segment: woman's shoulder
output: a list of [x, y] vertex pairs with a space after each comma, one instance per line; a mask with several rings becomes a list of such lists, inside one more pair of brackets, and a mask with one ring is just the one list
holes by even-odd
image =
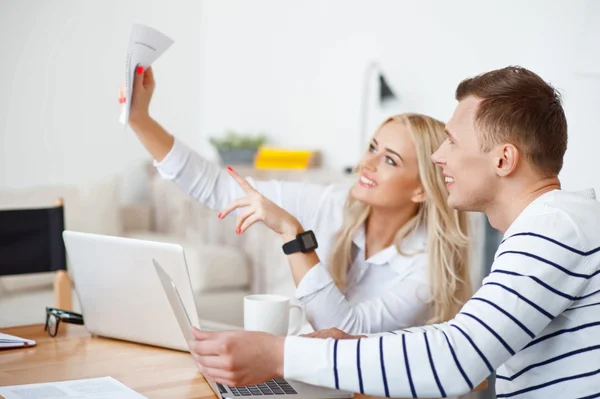
[[335, 183], [327, 186], [326, 191], [330, 197], [332, 201], [338, 204], [343, 207], [347, 200], [350, 190], [352, 186], [350, 184], [342, 183]]
[[413, 230], [404, 238], [400, 244], [400, 252], [410, 254], [419, 254], [427, 252], [427, 247], [428, 233], [426, 227], [422, 225], [420, 225]]
[[389, 263], [390, 267], [397, 275], [400, 280], [409, 278], [415, 280], [420, 280], [427, 283], [429, 274], [428, 267], [428, 256], [426, 252], [418, 252], [420, 253], [406, 254], [398, 253]]
[[418, 275], [419, 274], [426, 275], [428, 268], [427, 237], [427, 231], [422, 225], [409, 234], [402, 242], [400, 248], [390, 262], [391, 266], [398, 271], [402, 271], [402, 273]]
[[396, 251], [396, 255], [391, 258], [389, 263], [394, 267], [405, 269], [415, 269], [426, 268], [428, 261], [428, 253], [425, 251], [418, 250], [420, 251], [408, 252], [404, 252]]

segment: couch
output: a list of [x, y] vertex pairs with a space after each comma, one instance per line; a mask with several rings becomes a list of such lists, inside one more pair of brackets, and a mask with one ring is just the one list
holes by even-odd
[[[193, 200], [177, 188], [173, 182], [161, 179], [152, 167], [148, 166], [147, 199], [144, 203], [120, 204], [121, 181], [117, 176], [98, 182], [75, 185], [49, 185], [25, 189], [0, 191], [0, 209], [28, 208], [52, 205], [57, 198], [63, 198], [65, 205], [65, 226], [70, 230], [182, 244], [185, 251], [192, 287], [194, 291], [198, 312], [201, 318], [243, 326], [243, 297], [250, 293], [271, 293], [293, 297], [294, 285], [282, 251], [279, 237], [260, 224], [254, 226], [241, 236], [235, 235], [235, 218], [218, 219], [214, 211]], [[40, 323], [45, 322], [45, 306], [53, 306], [53, 272], [30, 275], [0, 277], [0, 327]], [[263, 179], [308, 179], [326, 184], [346, 178], [340, 173], [318, 170], [260, 172], [239, 167], [241, 173]], [[80, 309], [74, 286], [73, 307], [76, 312]]]
[[[177, 243], [184, 247], [199, 313], [205, 318], [239, 325], [243, 324], [241, 303], [244, 295], [250, 292], [250, 269], [247, 256], [234, 246], [205, 244], [201, 242], [192, 242], [201, 234], [169, 235], [167, 231], [152, 231], [154, 213], [150, 203], [121, 205], [119, 201], [119, 178], [111, 178], [102, 182], [75, 186], [55, 185], [0, 192], [0, 209], [31, 208], [52, 205], [57, 197], [63, 198], [65, 205], [65, 225], [67, 229], [93, 233]], [[54, 273], [40, 273], [38, 274], [0, 277], [0, 327], [38, 323], [45, 322], [45, 306], [54, 306], [53, 286]], [[157, 184], [155, 192], [160, 189], [178, 191], [170, 184]], [[80, 308], [74, 286], [73, 307], [78, 312]], [[194, 209], [183, 205], [180, 209]], [[155, 216], [162, 217], [163, 212], [158, 212]]]

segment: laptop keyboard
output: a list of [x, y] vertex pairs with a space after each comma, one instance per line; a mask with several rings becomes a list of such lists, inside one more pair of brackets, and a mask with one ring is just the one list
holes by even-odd
[[[271, 380], [270, 380], [263, 384], [240, 387], [228, 387], [235, 396], [254, 396], [277, 395], [295, 395], [297, 393], [284, 378], [276, 378]], [[217, 384], [221, 393], [226, 393], [226, 391], [221, 384]]]

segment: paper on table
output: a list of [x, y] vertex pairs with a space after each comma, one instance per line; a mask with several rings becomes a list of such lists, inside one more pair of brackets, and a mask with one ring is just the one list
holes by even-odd
[[65, 381], [46, 383], [8, 386], [0, 387], [0, 397], [7, 399], [46, 398], [60, 399], [65, 398], [77, 398], [88, 397], [96, 399], [141, 399], [146, 397], [132, 390], [123, 384], [111, 377], [104, 377], [100, 378]]
[[35, 341], [7, 334], [0, 333], [0, 349], [4, 349], [24, 347], [28, 347], [37, 345]]
[[134, 24], [130, 36], [126, 60], [125, 82], [126, 100], [119, 119], [120, 123], [127, 125], [129, 118], [130, 105], [132, 96], [131, 96], [135, 71], [138, 65], [147, 68], [173, 44], [173, 40], [160, 32], [148, 26], [138, 24]]

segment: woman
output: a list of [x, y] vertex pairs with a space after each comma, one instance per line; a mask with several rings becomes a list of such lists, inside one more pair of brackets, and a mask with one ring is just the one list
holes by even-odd
[[[414, 114], [399, 115], [386, 120], [377, 130], [365, 155], [358, 166], [359, 178], [352, 188], [337, 185], [323, 186], [305, 183], [263, 182], [243, 179], [230, 167], [227, 172], [203, 159], [167, 132], [149, 116], [148, 108], [155, 86], [151, 68], [145, 71], [139, 68], [134, 81], [129, 124], [154, 159], [160, 173], [165, 178], [174, 180], [179, 187], [197, 200], [214, 209], [221, 209], [220, 219], [239, 209], [236, 234], [242, 234], [253, 224], [260, 221], [282, 236], [284, 243], [294, 240], [305, 228], [312, 229], [319, 243], [318, 250], [307, 253], [298, 252], [289, 256], [290, 266], [297, 288], [296, 295], [305, 310], [308, 319], [316, 330], [335, 327], [352, 334], [385, 332], [430, 322], [438, 322], [450, 319], [470, 296], [467, 225], [466, 214], [447, 208], [444, 175], [430, 160], [430, 156], [445, 138], [443, 123], [426, 116]], [[126, 102], [121, 88], [119, 102]], [[318, 258], [326, 259], [327, 266], [320, 262]]]

